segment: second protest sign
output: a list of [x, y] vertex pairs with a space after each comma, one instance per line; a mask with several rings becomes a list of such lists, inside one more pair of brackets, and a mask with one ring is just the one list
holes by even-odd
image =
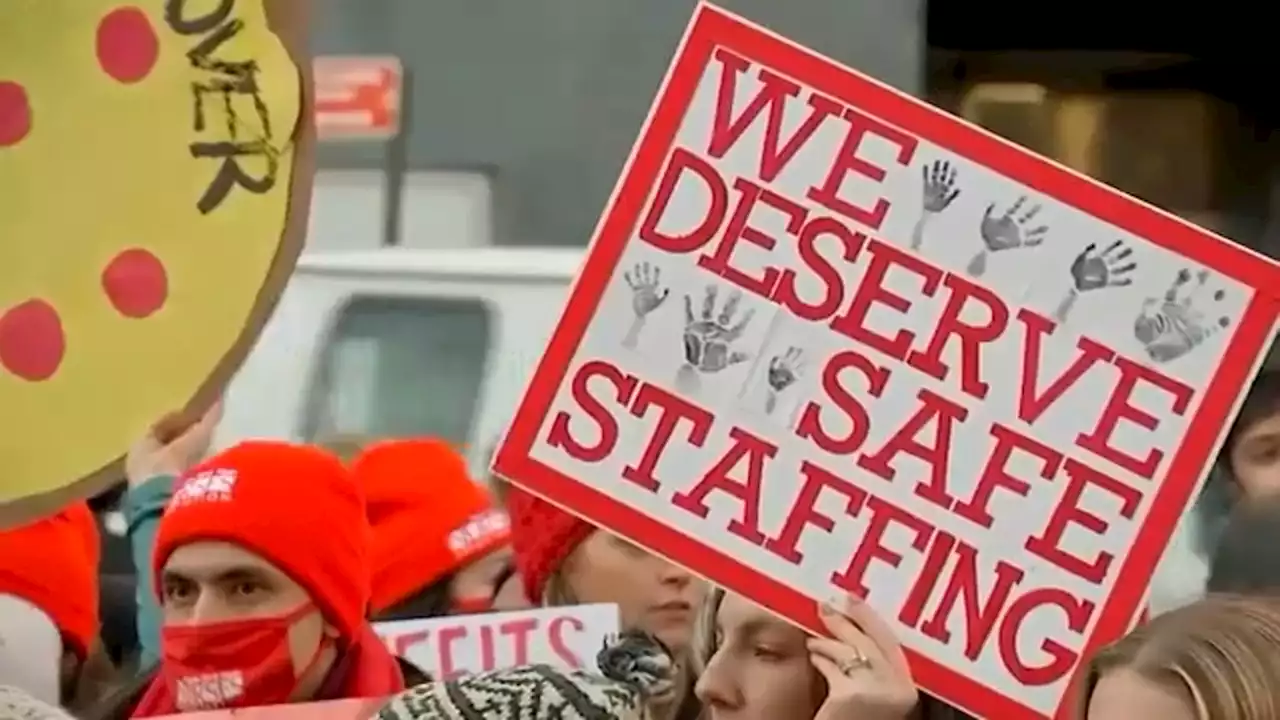
[[1041, 718], [1057, 714], [1081, 657], [1127, 630], [1172, 531], [1195, 492], [1276, 329], [1280, 270], [1260, 256], [1027, 152], [711, 6], [702, 5], [695, 17], [597, 234], [579, 279], [496, 460], [496, 472], [809, 628], [818, 629], [814, 599], [857, 593], [895, 624], [923, 689], [980, 717]]

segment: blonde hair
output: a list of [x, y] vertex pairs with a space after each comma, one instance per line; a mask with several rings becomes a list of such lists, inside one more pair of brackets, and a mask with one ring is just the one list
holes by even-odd
[[691, 658], [695, 674], [701, 675], [718, 648], [717, 627], [717, 616], [725, 595], [724, 588], [712, 587], [706, 595], [696, 617], [691, 648]]
[[1102, 677], [1116, 670], [1127, 670], [1176, 693], [1191, 697], [1200, 720], [1280, 720], [1280, 694], [1275, 687], [1280, 678], [1280, 599], [1218, 595], [1158, 616], [1095, 655], [1089, 664], [1077, 706], [1077, 716], [1084, 719], [1091, 696]]
[[563, 567], [568, 563], [568, 557], [547, 576], [542, 595], [542, 607], [560, 607], [580, 604], [569, 584]]

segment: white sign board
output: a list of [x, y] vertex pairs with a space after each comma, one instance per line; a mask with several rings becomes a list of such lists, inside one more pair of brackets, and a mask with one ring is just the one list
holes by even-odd
[[580, 276], [495, 463], [497, 473], [810, 628], [819, 629], [814, 600], [857, 593], [895, 624], [922, 688], [980, 717], [1043, 718], [1057, 714], [1079, 663], [1095, 646], [1126, 633], [1173, 528], [1193, 496], [1276, 329], [1280, 270], [1272, 261], [1037, 156], [711, 6], [701, 5], [597, 232]]
[[374, 629], [393, 653], [408, 660], [437, 680], [447, 680], [466, 675], [529, 664], [545, 664], [566, 669], [594, 668], [596, 655], [609, 637], [619, 633], [618, 607], [609, 603], [563, 607], [375, 623]]

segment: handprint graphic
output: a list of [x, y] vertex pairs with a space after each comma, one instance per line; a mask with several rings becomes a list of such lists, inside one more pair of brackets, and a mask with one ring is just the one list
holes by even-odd
[[624, 273], [624, 279], [632, 291], [632, 308], [634, 317], [622, 343], [623, 347], [630, 349], [636, 348], [642, 330], [647, 317], [664, 303], [669, 295], [669, 290], [660, 286], [661, 269], [646, 262], [638, 264], [630, 271]]
[[754, 314], [753, 310], [747, 310], [734, 322], [743, 298], [742, 291], [733, 290], [716, 314], [717, 288], [708, 284], [705, 291], [699, 315], [695, 316], [693, 300], [689, 295], [685, 295], [685, 326], [683, 334], [684, 363], [677, 375], [677, 386], [684, 392], [696, 392], [699, 387], [701, 375], [717, 373], [749, 359], [749, 354], [731, 349], [746, 330]]
[[1054, 320], [1061, 324], [1066, 321], [1080, 294], [1109, 288], [1122, 287], [1132, 284], [1131, 274], [1137, 267], [1136, 262], [1130, 260], [1133, 252], [1122, 239], [1117, 239], [1099, 253], [1096, 243], [1090, 243], [1073, 261], [1069, 270], [1073, 284], [1053, 314]]
[[1028, 200], [1026, 196], [1017, 199], [1009, 208], [999, 215], [995, 215], [996, 203], [989, 205], [980, 223], [980, 235], [984, 246], [972, 259], [967, 267], [967, 272], [974, 277], [980, 277], [986, 272], [988, 254], [1019, 248], [1031, 248], [1042, 244], [1049, 229], [1046, 225], [1029, 226], [1043, 208], [1040, 204], [1026, 207]]
[[765, 408], [766, 414], [771, 415], [775, 412], [779, 398], [783, 392], [794, 385], [803, 373], [805, 369], [803, 350], [792, 345], [782, 354], [773, 356], [770, 360], [766, 373]]
[[939, 160], [929, 164], [922, 165], [923, 185], [922, 212], [912, 232], [911, 249], [916, 251], [922, 246], [925, 227], [931, 218], [942, 212], [954, 202], [961, 192], [957, 187], [957, 170], [947, 161]]
[[[1226, 315], [1221, 315], [1211, 322], [1206, 316], [1203, 305], [1197, 303], [1210, 275], [1205, 269], [1193, 275], [1189, 269], [1182, 269], [1163, 296], [1147, 298], [1134, 324], [1134, 334], [1150, 358], [1157, 363], [1166, 363], [1185, 356], [1221, 329], [1228, 327], [1230, 322]], [[1212, 293], [1210, 302], [1217, 303], [1225, 299], [1225, 290], [1219, 289]]]

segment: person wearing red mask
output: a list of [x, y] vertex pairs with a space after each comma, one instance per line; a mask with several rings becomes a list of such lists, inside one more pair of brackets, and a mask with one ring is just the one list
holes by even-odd
[[161, 613], [160, 662], [141, 690], [106, 716], [116, 718], [141, 718], [205, 710], [392, 695], [406, 686], [406, 668], [386, 650], [366, 621], [369, 598], [369, 529], [361, 490], [339, 459], [317, 448], [257, 440], [237, 445], [184, 472], [176, 485], [157, 530], [152, 567]]
[[352, 462], [352, 472], [366, 494], [368, 519], [372, 528], [372, 610], [377, 620], [411, 619], [491, 611], [496, 590], [511, 567], [510, 528], [506, 513], [496, 508], [487, 490], [470, 478], [464, 458], [445, 442], [433, 439], [408, 439], [379, 442], [366, 447]]

